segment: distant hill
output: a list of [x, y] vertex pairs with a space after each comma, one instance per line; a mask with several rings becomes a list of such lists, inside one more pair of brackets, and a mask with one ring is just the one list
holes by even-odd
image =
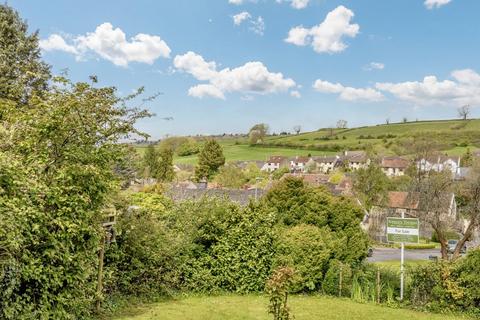
[[[363, 150], [370, 147], [382, 154], [403, 154], [402, 145], [418, 134], [427, 135], [439, 143], [441, 151], [451, 155], [463, 155], [469, 147], [472, 151], [480, 148], [480, 119], [472, 119], [470, 120], [443, 120], [396, 123], [345, 129], [321, 129], [316, 131], [297, 134], [268, 136], [263, 144], [249, 146], [245, 135], [215, 137], [223, 147], [227, 161], [256, 160], [265, 160], [271, 155], [282, 155], [286, 156], [303, 155], [321, 155], [326, 154], [330, 155], [345, 150]], [[184, 157], [175, 157], [175, 163], [196, 164], [196, 155]], [[145, 149], [145, 146], [135, 146], [141, 155]], [[201, 141], [206, 137], [202, 137], [197, 139]]]

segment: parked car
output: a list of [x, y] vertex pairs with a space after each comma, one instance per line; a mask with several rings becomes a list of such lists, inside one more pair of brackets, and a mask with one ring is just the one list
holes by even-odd
[[[455, 240], [451, 239], [453, 240], [448, 240], [448, 244], [447, 249], [449, 253], [453, 253], [454, 252], [456, 247], [458, 243], [458, 240]], [[466, 244], [464, 244], [460, 251], [460, 253], [466, 253], [467, 249]]]

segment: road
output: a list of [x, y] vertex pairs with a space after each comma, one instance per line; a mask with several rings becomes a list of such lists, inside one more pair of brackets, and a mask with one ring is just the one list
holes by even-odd
[[[373, 248], [373, 256], [367, 258], [367, 261], [372, 262], [376, 262], [396, 260], [400, 260], [400, 249], [390, 248]], [[405, 261], [414, 260], [428, 260], [430, 256], [440, 257], [440, 249], [417, 249], [415, 250], [405, 250]]]

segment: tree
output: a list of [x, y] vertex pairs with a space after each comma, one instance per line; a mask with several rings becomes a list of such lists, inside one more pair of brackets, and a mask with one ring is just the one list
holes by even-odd
[[197, 181], [200, 181], [205, 178], [210, 179], [218, 170], [221, 166], [225, 164], [225, 159], [222, 148], [215, 139], [208, 139], [205, 143], [199, 155], [198, 163], [195, 169], [195, 176]]
[[46, 89], [50, 75], [49, 66], [41, 60], [41, 53], [39, 47], [38, 31], [28, 35], [28, 26], [26, 22], [21, 19], [17, 12], [6, 4], [0, 4], [0, 98], [7, 99], [23, 105], [35, 94], [39, 94]]
[[298, 135], [299, 134], [301, 130], [301, 126], [299, 125], [295, 125], [293, 128], [294, 132]]
[[473, 162], [474, 162], [474, 158], [472, 153], [470, 150], [470, 148], [467, 148], [466, 152], [462, 158], [462, 166], [464, 167], [468, 167], [472, 166]]
[[451, 198], [453, 195], [453, 186], [454, 184], [450, 170], [440, 172], [430, 171], [414, 180], [408, 201], [412, 203], [418, 203], [417, 211], [420, 219], [428, 223], [436, 233], [441, 246], [441, 251], [442, 259], [448, 259], [447, 240], [447, 234], [455, 218], [450, 216], [449, 213], [451, 202]]
[[118, 189], [119, 180], [114, 169], [118, 158], [125, 158], [125, 145], [118, 143], [130, 135], [146, 136], [134, 128], [136, 120], [149, 114], [145, 111], [127, 107], [127, 100], [116, 97], [114, 88], [94, 88], [86, 83], [73, 83], [63, 78], [56, 78], [49, 91], [38, 94], [34, 91], [25, 108], [18, 108], [17, 102], [0, 101], [0, 108], [5, 111], [0, 119], [0, 252], [0, 286], [2, 290], [0, 298], [0, 318], [21, 319], [31, 318], [58, 319], [73, 319], [90, 318], [91, 308], [95, 293], [99, 243], [103, 236], [101, 225], [105, 208], [109, 207]]
[[244, 186], [247, 181], [247, 178], [244, 172], [239, 168], [233, 165], [228, 165], [228, 164], [221, 167], [218, 173], [215, 178], [215, 181], [223, 187], [229, 188], [233, 188], [238, 189]]
[[461, 249], [462, 249], [466, 241], [470, 239], [474, 231], [480, 224], [480, 162], [476, 161], [473, 165], [471, 171], [465, 181], [461, 183], [458, 192], [459, 198], [461, 199], [459, 209], [461, 215], [468, 223], [462, 237], [457, 244], [453, 254], [453, 259], [459, 257]]
[[343, 129], [347, 128], [347, 126], [348, 122], [345, 120], [338, 120], [337, 123], [337, 128], [339, 129]]
[[470, 114], [471, 110], [469, 105], [465, 105], [457, 109], [458, 115], [462, 120], [467, 120], [467, 119]]
[[353, 180], [353, 189], [356, 196], [366, 211], [369, 212], [373, 205], [381, 205], [385, 203], [389, 189], [390, 182], [388, 178], [377, 163], [372, 163], [366, 168], [360, 168], [355, 172]]
[[149, 144], [145, 153], [143, 158], [143, 162], [145, 170], [145, 176], [148, 177], [156, 177], [157, 175], [157, 171], [159, 164], [159, 155], [155, 147], [155, 144]]
[[173, 150], [169, 148], [162, 148], [159, 154], [158, 166], [156, 172], [156, 177], [158, 181], [166, 182], [170, 182], [174, 179], [175, 175], [173, 164]]
[[252, 145], [257, 144], [259, 140], [260, 141], [263, 142], [266, 135], [267, 135], [269, 128], [268, 124], [263, 123], [262, 123], [254, 125], [250, 130], [249, 133], [249, 143]]
[[269, 300], [268, 313], [273, 315], [273, 320], [290, 320], [295, 318], [290, 314], [290, 309], [288, 306], [288, 294], [290, 289], [294, 282], [294, 269], [287, 267], [280, 267], [273, 271], [272, 276], [268, 280], [266, 284], [266, 290], [269, 296]]

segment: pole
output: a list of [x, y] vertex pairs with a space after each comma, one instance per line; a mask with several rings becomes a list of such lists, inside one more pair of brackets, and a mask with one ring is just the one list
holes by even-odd
[[99, 254], [99, 265], [97, 283], [97, 295], [96, 308], [96, 312], [99, 313], [100, 311], [102, 297], [103, 289], [103, 273], [104, 259], [105, 243], [106, 237], [105, 232], [102, 228], [103, 233]]
[[[400, 300], [403, 301], [404, 295], [404, 246], [405, 248], [404, 243], [403, 241], [401, 244], [401, 266], [400, 270], [401, 274], [400, 283]], [[402, 219], [404, 219], [405, 218], [404, 213], [403, 211], [402, 213]]]

